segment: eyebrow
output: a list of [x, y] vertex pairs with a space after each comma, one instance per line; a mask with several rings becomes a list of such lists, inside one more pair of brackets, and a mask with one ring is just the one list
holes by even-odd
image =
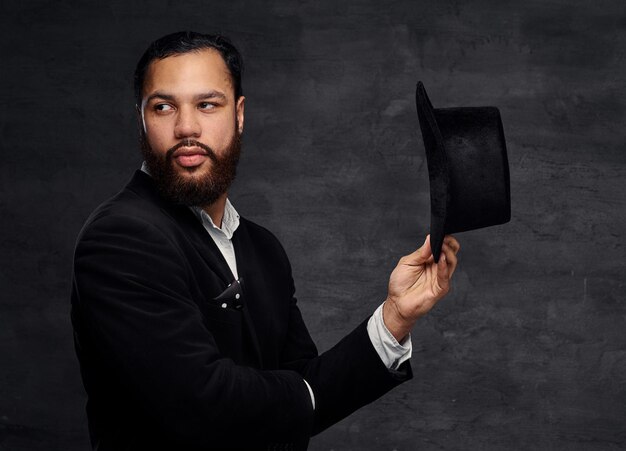
[[[204, 93], [195, 94], [194, 99], [195, 101], [203, 99], [216, 98], [226, 100], [226, 95], [219, 91], [215, 90], [211, 90]], [[146, 103], [148, 103], [154, 99], [157, 98], [165, 100], [172, 101], [176, 99], [176, 96], [160, 91], [156, 91], [149, 96], [146, 100]]]

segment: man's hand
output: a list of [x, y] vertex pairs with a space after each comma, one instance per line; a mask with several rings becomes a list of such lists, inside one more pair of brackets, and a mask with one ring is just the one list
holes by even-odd
[[458, 241], [450, 235], [445, 235], [441, 253], [438, 264], [434, 262], [430, 244], [430, 235], [428, 235], [422, 247], [409, 255], [402, 257], [390, 277], [388, 295], [383, 307], [383, 318], [385, 325], [399, 343], [408, 335], [417, 319], [424, 315], [442, 298], [449, 292], [450, 280], [457, 264], [457, 259], [456, 255], [460, 248]]

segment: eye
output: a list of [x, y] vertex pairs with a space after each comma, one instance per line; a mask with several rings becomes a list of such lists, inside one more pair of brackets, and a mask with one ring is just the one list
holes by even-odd
[[213, 103], [207, 102], [200, 102], [198, 105], [198, 107], [202, 110], [210, 110], [216, 107], [217, 106]]
[[158, 112], [164, 112], [173, 110], [173, 108], [171, 105], [163, 103], [159, 104], [157, 104], [154, 106], [154, 110]]

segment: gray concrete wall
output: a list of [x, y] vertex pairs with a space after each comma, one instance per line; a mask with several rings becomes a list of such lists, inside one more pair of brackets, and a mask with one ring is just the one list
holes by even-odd
[[245, 57], [246, 124], [243, 159], [231, 199], [242, 214], [270, 228], [281, 238], [292, 260], [301, 309], [320, 350], [326, 350], [384, 300], [388, 275], [399, 257], [420, 245], [429, 225], [429, 195], [424, 151], [415, 113], [414, 84], [422, 79], [436, 107], [494, 105], [502, 111], [511, 168], [512, 218], [510, 224], [457, 235], [462, 247], [452, 292], [413, 332], [415, 379], [311, 440], [311, 450], [559, 449], [596, 450], [626, 448], [626, 309], [624, 232], [626, 223], [625, 81], [626, 9], [622, 0], [491, 1], [401, 1], [135, 2], [118, 0], [103, 2], [3, 1], [0, 7], [0, 197], [0, 450], [87, 450], [83, 391], [73, 350], [68, 314], [72, 245], [84, 219], [99, 202], [119, 190], [139, 164], [130, 77], [137, 59], [152, 39], [180, 29], [227, 33], [240, 47]]

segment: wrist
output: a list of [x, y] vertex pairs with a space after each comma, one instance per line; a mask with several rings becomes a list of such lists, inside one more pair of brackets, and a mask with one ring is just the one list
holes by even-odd
[[413, 326], [413, 322], [407, 320], [400, 315], [394, 302], [388, 298], [384, 301], [382, 314], [384, 325], [397, 341], [400, 344], [409, 334]]

